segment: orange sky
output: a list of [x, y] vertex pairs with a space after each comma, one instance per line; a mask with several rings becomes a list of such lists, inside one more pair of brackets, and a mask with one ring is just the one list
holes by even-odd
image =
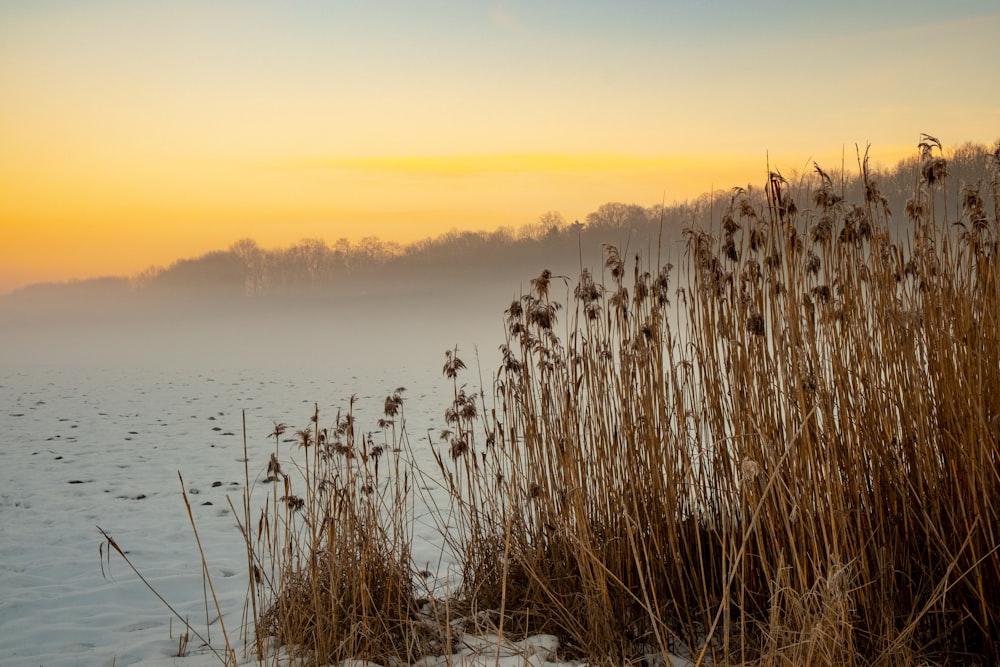
[[874, 158], [885, 165], [914, 152], [921, 131], [935, 134], [947, 144], [994, 141], [1000, 128], [1000, 100], [990, 68], [1000, 61], [1000, 14], [991, 2], [958, 2], [941, 9], [929, 3], [886, 3], [875, 11], [858, 1], [823, 9], [766, 9], [747, 17], [734, 2], [710, 8], [670, 2], [637, 2], [623, 13], [608, 3], [574, 3], [574, 11], [514, 2], [336, 4], [314, 3], [279, 7], [269, 3], [40, 0], [0, 7], [0, 294], [32, 282], [135, 273], [252, 237], [265, 247], [287, 245], [307, 236], [334, 240], [374, 235], [404, 243], [454, 229], [486, 229], [530, 223], [550, 209], [577, 220], [609, 200], [649, 205], [684, 200], [711, 189], [762, 181], [767, 159], [784, 171], [808, 168], [812, 159], [838, 167], [843, 152], [870, 141]]

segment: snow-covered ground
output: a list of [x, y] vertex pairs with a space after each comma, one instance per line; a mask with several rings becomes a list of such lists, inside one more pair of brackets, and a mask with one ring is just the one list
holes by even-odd
[[[435, 471], [429, 441], [445, 426], [443, 414], [451, 399], [452, 384], [440, 374], [446, 348], [458, 342], [468, 370], [460, 380], [476, 391], [481, 381], [473, 345], [480, 345], [483, 381], [488, 385], [498, 357], [491, 332], [503, 333], [492, 322], [471, 316], [464, 329], [427, 318], [386, 324], [378, 335], [363, 330], [346, 343], [328, 325], [299, 327], [317, 334], [297, 339], [255, 329], [261, 317], [213, 338], [199, 326], [151, 335], [152, 325], [138, 334], [111, 326], [86, 332], [49, 330], [39, 336], [15, 324], [0, 333], [0, 644], [0, 666], [126, 665], [199, 667], [219, 664], [218, 659], [192, 636], [185, 657], [177, 657], [182, 625], [115, 553], [109, 554], [98, 526], [110, 535], [156, 590], [216, 646], [223, 646], [221, 625], [213, 609], [207, 609], [200, 557], [180, 490], [182, 474], [228, 634], [243, 653], [242, 628], [247, 586], [245, 551], [228, 499], [239, 508], [244, 490], [243, 415], [245, 411], [250, 478], [263, 477], [275, 441], [268, 437], [275, 421], [305, 428], [317, 402], [321, 425], [330, 425], [355, 393], [358, 429], [376, 431], [386, 395], [405, 386], [406, 428], [417, 463], [426, 471]], [[426, 667], [448, 664], [540, 665], [555, 658], [554, 637], [537, 637], [518, 645], [507, 645], [493, 637], [465, 638], [458, 655], [426, 660]], [[449, 564], [435, 520], [422, 514], [415, 522], [414, 561], [436, 572], [436, 583], [449, 579]], [[266, 485], [259, 483], [254, 489], [262, 502]]]
[[[233, 368], [209, 371], [116, 365], [5, 365], [0, 385], [0, 665], [102, 665], [155, 664], [177, 652], [180, 624], [114, 553], [108, 560], [98, 525], [112, 537], [148, 579], [196, 627], [205, 628], [206, 615], [199, 555], [182, 497], [178, 471], [183, 477], [230, 636], [240, 625], [247, 584], [245, 552], [227, 497], [239, 508], [244, 486], [242, 415], [245, 410], [251, 479], [265, 469], [274, 441], [267, 438], [275, 420], [305, 427], [317, 401], [322, 423], [331, 422], [353, 392], [358, 394], [359, 427], [374, 430], [385, 397], [400, 385], [414, 388], [406, 394], [407, 420], [416, 440], [440, 426], [449, 385], [436, 373], [395, 367], [388, 376], [367, 369], [339, 367], [336, 378], [316, 369], [250, 370]], [[440, 559], [429, 529], [425, 551], [417, 559]], [[208, 625], [214, 642], [222, 637], [218, 623]]]

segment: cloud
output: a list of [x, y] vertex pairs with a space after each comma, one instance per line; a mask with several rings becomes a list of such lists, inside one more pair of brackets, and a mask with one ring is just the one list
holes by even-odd
[[465, 177], [485, 174], [562, 173], [603, 172], [668, 169], [691, 163], [693, 156], [679, 156], [661, 157], [604, 153], [559, 154], [523, 153], [519, 154], [482, 154], [439, 156], [368, 156], [346, 157], [307, 157], [294, 159], [271, 165], [284, 170], [331, 170], [403, 173], [416, 175]]

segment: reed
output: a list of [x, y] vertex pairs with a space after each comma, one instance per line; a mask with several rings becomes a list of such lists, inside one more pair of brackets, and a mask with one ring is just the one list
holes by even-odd
[[[442, 653], [434, 624], [422, 615], [410, 555], [413, 522], [409, 468], [402, 458], [407, 450], [404, 422], [402, 388], [386, 398], [384, 419], [380, 420], [382, 439], [357, 432], [353, 414], [354, 396], [345, 414], [338, 413], [330, 427], [322, 428], [318, 407], [314, 410], [308, 427], [295, 431], [300, 453], [297, 458], [281, 456], [279, 436], [289, 427], [275, 423], [275, 447], [264, 482], [269, 488], [256, 521], [247, 521], [244, 528], [251, 571], [251, 605], [256, 611], [256, 657], [264, 661], [279, 646], [292, 657], [319, 665], [361, 655], [385, 664], [413, 663], [428, 649]], [[301, 465], [287, 471], [282, 461], [299, 460]], [[244, 508], [253, 506], [248, 494]]]
[[394, 665], [451, 652], [459, 615], [501, 637], [546, 632], [560, 637], [563, 656], [620, 664], [671, 652], [703, 665], [840, 665], [995, 664], [1000, 658], [1000, 460], [1000, 267], [997, 260], [1000, 205], [1000, 149], [983, 155], [982, 178], [961, 188], [960, 211], [950, 215], [944, 189], [950, 174], [938, 140], [923, 136], [913, 194], [902, 215], [893, 215], [864, 153], [859, 152], [857, 199], [822, 168], [792, 183], [773, 171], [762, 190], [735, 189], [712, 227], [686, 229], [680, 271], [607, 245], [600, 277], [584, 267], [575, 282], [544, 271], [506, 311], [506, 336], [490, 396], [467, 391], [458, 349], [448, 351], [443, 371], [454, 392], [434, 460], [458, 521], [440, 529], [462, 564], [462, 587], [444, 600], [421, 597], [410, 555], [414, 520], [412, 470], [400, 391], [386, 399], [381, 444], [356, 432], [351, 408], [323, 430], [317, 410], [297, 436], [304, 454], [302, 469], [285, 471], [277, 447], [286, 425], [277, 424], [264, 509], [245, 524], [258, 638], [268, 637], [315, 665], [358, 657]]
[[936, 139], [925, 136], [920, 145], [922, 163], [905, 224], [893, 217], [863, 154], [857, 156], [862, 199], [849, 202], [822, 169], [794, 184], [772, 172], [762, 193], [736, 189], [717, 231], [688, 228], [680, 282], [675, 288], [672, 266], [647, 266], [608, 245], [602, 281], [585, 269], [564, 300], [556, 300], [554, 276], [545, 271], [507, 311], [507, 335], [484, 445], [458, 450], [452, 470], [466, 470], [466, 485], [452, 487], [467, 509], [465, 593], [524, 631], [556, 633], [568, 649], [595, 659], [629, 660], [655, 650], [687, 654], [700, 664], [902, 664], [924, 658], [981, 665], [998, 661], [1000, 578], [998, 439], [1000, 435], [1000, 276], [997, 257], [998, 153], [985, 154], [982, 179], [963, 187], [961, 216], [949, 217], [942, 193], [949, 166]]

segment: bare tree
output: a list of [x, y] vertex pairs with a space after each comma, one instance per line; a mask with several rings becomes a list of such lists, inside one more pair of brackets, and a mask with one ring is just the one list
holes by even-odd
[[237, 241], [230, 246], [229, 250], [240, 262], [244, 271], [244, 288], [246, 296], [257, 296], [263, 293], [267, 287], [267, 255], [252, 238], [244, 238]]
[[557, 211], [551, 210], [542, 214], [535, 223], [526, 224], [520, 227], [518, 231], [518, 238], [522, 240], [539, 240], [556, 237], [569, 226], [563, 215]]
[[627, 204], [619, 202], [610, 202], [600, 206], [597, 210], [589, 214], [586, 219], [588, 228], [592, 230], [615, 230], [635, 228], [644, 225], [648, 222], [646, 210], [641, 206], [634, 204]]

